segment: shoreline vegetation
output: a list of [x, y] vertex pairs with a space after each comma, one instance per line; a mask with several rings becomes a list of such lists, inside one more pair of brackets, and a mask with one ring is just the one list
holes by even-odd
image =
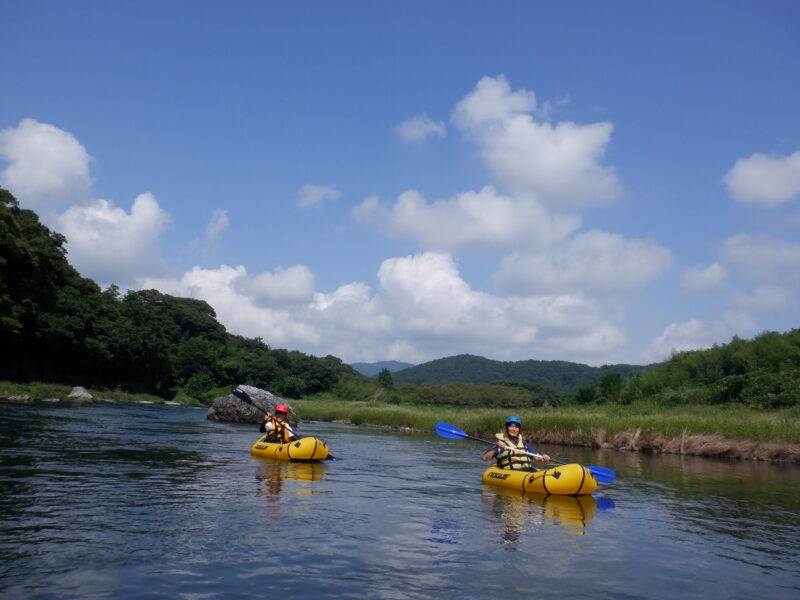
[[800, 421], [796, 410], [760, 411], [743, 407], [693, 407], [606, 406], [514, 409], [500, 408], [488, 409], [409, 406], [400, 406], [377, 402], [357, 402], [306, 399], [293, 402], [296, 409], [305, 420], [344, 421], [359, 425], [375, 425], [426, 432], [434, 431], [435, 423], [441, 421], [452, 423], [474, 436], [491, 440], [509, 414], [517, 414], [526, 425], [523, 431], [526, 439], [534, 444], [544, 444], [591, 447], [647, 453], [679, 454], [745, 460], [800, 463]]
[[[450, 422], [474, 436], [491, 439], [509, 413], [518, 414], [525, 424], [526, 438], [533, 443], [601, 448], [623, 451], [688, 455], [745, 460], [800, 463], [800, 416], [795, 408], [765, 411], [741, 406], [704, 406], [606, 405], [521, 408], [475, 408], [401, 405], [378, 401], [345, 400], [329, 395], [291, 401], [303, 420], [353, 423], [351, 424], [433, 433], [436, 421]], [[0, 400], [4, 402], [40, 403], [49, 401], [70, 404], [68, 396], [73, 387], [60, 384], [0, 382]], [[123, 402], [207, 407], [210, 400], [198, 401], [179, 393], [171, 402], [150, 394], [132, 394], [119, 390], [90, 390], [96, 402]], [[215, 395], [225, 395], [228, 389], [217, 389]]]

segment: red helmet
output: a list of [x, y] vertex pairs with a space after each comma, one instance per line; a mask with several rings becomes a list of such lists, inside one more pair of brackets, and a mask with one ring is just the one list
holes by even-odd
[[275, 412], [288, 413], [289, 411], [288, 407], [286, 405], [280, 404], [275, 407]]

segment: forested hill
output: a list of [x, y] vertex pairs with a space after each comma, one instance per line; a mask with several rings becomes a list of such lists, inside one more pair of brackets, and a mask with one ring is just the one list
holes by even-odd
[[369, 363], [352, 363], [350, 366], [358, 372], [370, 377], [374, 377], [380, 373], [384, 368], [392, 373], [415, 366], [411, 363], [406, 363], [392, 360]]
[[525, 360], [521, 361], [498, 361], [472, 355], [465, 354], [431, 361], [391, 374], [395, 383], [427, 384], [468, 383], [482, 384], [501, 381], [532, 383], [564, 392], [575, 392], [580, 386], [595, 384], [607, 373], [615, 372], [621, 374], [624, 379], [649, 367], [623, 364], [594, 367], [583, 364], [564, 361]]
[[122, 296], [114, 285], [103, 292], [93, 280], [83, 277], [67, 262], [64, 237], [41, 224], [35, 212], [20, 208], [14, 196], [0, 187], [0, 378], [15, 381], [40, 381], [99, 387], [118, 387], [131, 392], [147, 391], [168, 398], [179, 388], [193, 397], [215, 387], [241, 383], [254, 385], [294, 398], [331, 389], [343, 372], [356, 373], [335, 356], [319, 358], [296, 351], [273, 349], [259, 339], [250, 339], [228, 333], [217, 320], [213, 308], [202, 300], [175, 297], [152, 290], [130, 291]]

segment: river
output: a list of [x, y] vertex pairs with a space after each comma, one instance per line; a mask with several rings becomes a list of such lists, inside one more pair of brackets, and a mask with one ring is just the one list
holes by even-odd
[[800, 598], [800, 467], [562, 447], [536, 447], [560, 459], [615, 468], [619, 477], [587, 498], [521, 497], [481, 485], [483, 444], [469, 440], [447, 440], [434, 435], [388, 431], [321, 422], [302, 422], [300, 432], [325, 439], [336, 460], [317, 464], [277, 463], [251, 457], [248, 448], [258, 436], [257, 426], [208, 422], [204, 409], [136, 404], [98, 404], [78, 407], [1, 404], [0, 414], [0, 599], [111, 598], [118, 599], [339, 598], [665, 598]]

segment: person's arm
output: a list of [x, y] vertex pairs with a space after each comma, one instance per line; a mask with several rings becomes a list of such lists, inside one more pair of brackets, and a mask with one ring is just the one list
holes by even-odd
[[285, 428], [288, 434], [288, 437], [290, 441], [298, 437], [297, 435], [293, 430], [291, 426], [287, 423], [285, 423]]
[[525, 446], [527, 451], [535, 454], [539, 454], [539, 458], [531, 457], [534, 460], [538, 462], [545, 463], [550, 461], [550, 456], [545, 454], [540, 454], [534, 449], [525, 441]]
[[265, 433], [266, 433], [270, 432], [273, 428], [273, 424], [267, 415], [266, 417], [265, 415], [264, 421], [261, 423], [260, 428], [260, 432]]
[[502, 441], [498, 441], [485, 452], [482, 456], [482, 460], [486, 461], [494, 458], [498, 450], [502, 450], [506, 446]]

